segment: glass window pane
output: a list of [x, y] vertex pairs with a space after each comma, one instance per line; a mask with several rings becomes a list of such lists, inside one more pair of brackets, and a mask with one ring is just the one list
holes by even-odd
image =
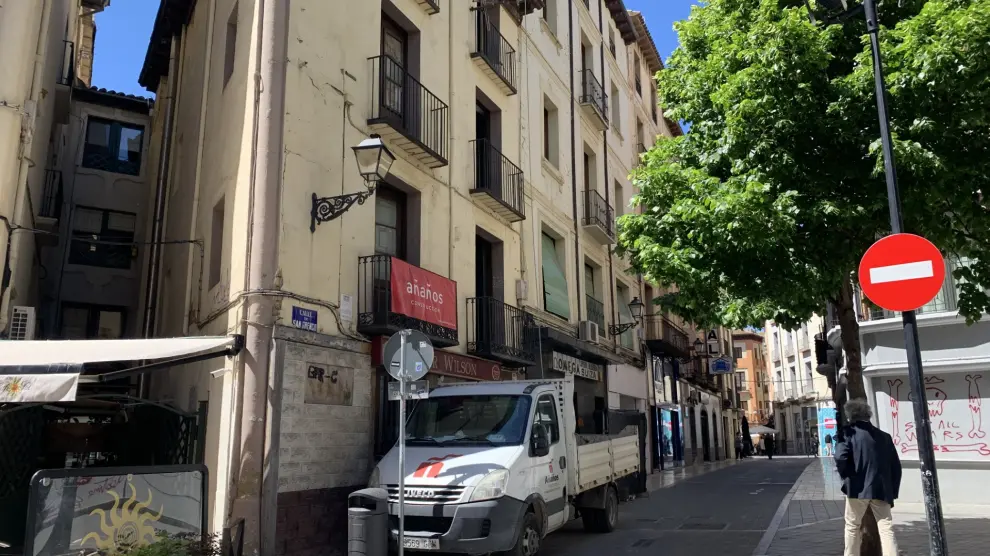
[[376, 201], [376, 223], [385, 225], [394, 228], [396, 228], [398, 224], [398, 204], [390, 200], [382, 199], [379, 197]]
[[102, 230], [103, 211], [83, 208], [77, 208], [74, 219], [73, 230], [77, 232], [90, 233], [98, 235]]
[[87, 128], [86, 144], [107, 148], [109, 147], [110, 137], [110, 125], [102, 121], [90, 119]]
[[397, 256], [398, 254], [398, 242], [397, 233], [395, 229], [379, 225], [376, 225], [376, 246], [375, 244], [376, 253]]
[[122, 332], [123, 316], [121, 312], [115, 311], [100, 311], [99, 315], [98, 338], [103, 339], [116, 339], [122, 337]]
[[87, 333], [88, 310], [83, 308], [73, 307], [64, 307], [62, 313], [62, 337], [66, 339], [86, 339]]
[[119, 161], [140, 162], [140, 154], [142, 149], [143, 135], [143, 130], [138, 128], [122, 126], [120, 135], [119, 150], [117, 154]]
[[564, 318], [569, 319], [569, 308], [570, 304], [566, 276], [557, 258], [556, 248], [554, 239], [544, 233], [542, 237], [543, 280], [545, 309], [550, 312]]
[[135, 230], [136, 218], [134, 214], [112, 212], [108, 212], [108, 229], [118, 231], [132, 232]]

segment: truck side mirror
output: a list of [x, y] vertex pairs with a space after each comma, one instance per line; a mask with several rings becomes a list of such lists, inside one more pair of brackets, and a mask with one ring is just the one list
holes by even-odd
[[550, 442], [549, 434], [545, 425], [539, 423], [533, 425], [531, 440], [531, 455], [535, 457], [541, 457], [549, 454]]

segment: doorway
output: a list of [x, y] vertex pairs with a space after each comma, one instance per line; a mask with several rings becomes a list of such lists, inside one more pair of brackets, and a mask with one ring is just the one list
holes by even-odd
[[707, 409], [701, 409], [701, 428], [703, 459], [705, 461], [711, 461], [710, 447], [709, 442], [710, 442], [709, 415]]
[[502, 257], [501, 243], [489, 239], [482, 235], [480, 228], [476, 236], [476, 259], [475, 266], [476, 278], [475, 282], [476, 307], [475, 318], [476, 342], [485, 349], [479, 351], [486, 353], [497, 353], [505, 348], [511, 341], [507, 328], [506, 316], [503, 303]]

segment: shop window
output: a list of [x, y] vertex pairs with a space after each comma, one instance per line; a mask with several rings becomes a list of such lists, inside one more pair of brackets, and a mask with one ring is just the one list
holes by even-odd
[[136, 176], [140, 174], [143, 145], [144, 127], [95, 117], [89, 117], [83, 151], [82, 167], [86, 168]]
[[73, 218], [72, 239], [70, 246], [69, 263], [89, 266], [119, 269], [130, 269], [134, 254], [134, 235], [137, 215], [130, 213], [82, 207], [77, 207]]
[[570, 316], [569, 312], [570, 304], [566, 274], [562, 263], [564, 256], [562, 245], [563, 240], [559, 240], [544, 232], [542, 236], [542, 267], [544, 298], [544, 309], [562, 318], [569, 320]]

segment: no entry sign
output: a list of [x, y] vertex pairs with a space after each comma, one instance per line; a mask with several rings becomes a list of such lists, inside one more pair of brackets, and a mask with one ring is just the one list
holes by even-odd
[[859, 280], [863, 292], [874, 304], [891, 311], [912, 311], [930, 302], [941, 290], [945, 276], [945, 264], [941, 253], [937, 247], [926, 239], [916, 235], [901, 233], [882, 238], [868, 249], [861, 260], [859, 271]]

